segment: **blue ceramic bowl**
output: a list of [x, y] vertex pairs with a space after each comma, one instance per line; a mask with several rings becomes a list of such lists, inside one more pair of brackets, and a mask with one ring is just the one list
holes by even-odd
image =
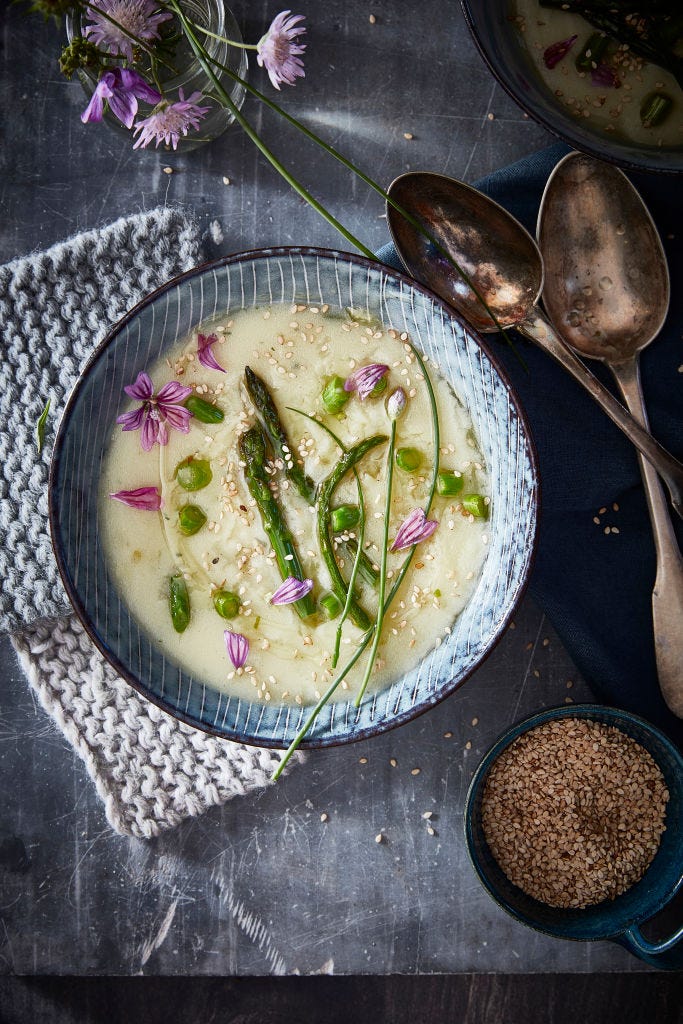
[[[683, 926], [663, 941], [650, 942], [642, 934], [639, 926], [664, 909], [683, 885], [683, 758], [666, 736], [643, 719], [627, 712], [599, 705], [585, 704], [564, 706], [543, 711], [514, 726], [499, 739], [483, 758], [472, 779], [465, 806], [465, 837], [471, 861], [480, 880], [491, 897], [507, 912], [528, 926], [560, 938], [579, 940], [610, 939], [617, 942], [644, 961], [666, 969], [683, 968]], [[567, 909], [551, 907], [526, 894], [509, 880], [496, 861], [484, 837], [481, 820], [481, 806], [489, 770], [502, 752], [521, 735], [546, 722], [564, 718], [582, 718], [616, 727], [642, 745], [650, 754], [661, 770], [670, 794], [666, 817], [666, 827], [657, 853], [640, 881], [616, 898], [584, 909]]]
[[487, 65], [500, 84], [525, 112], [551, 132], [578, 150], [634, 170], [646, 170], [683, 173], [683, 144], [677, 147], [661, 147], [633, 143], [599, 132], [583, 119], [579, 120], [571, 116], [543, 81], [534, 68], [523, 38], [516, 26], [508, 19], [514, 8], [513, 0], [460, 0], [466, 21], [476, 44]]
[[338, 252], [306, 248], [266, 249], [234, 256], [180, 276], [142, 302], [117, 325], [87, 365], [68, 403], [56, 440], [50, 483], [50, 514], [53, 543], [67, 593], [90, 636], [115, 669], [141, 693], [179, 719], [218, 735], [258, 745], [287, 747], [312, 709], [254, 702], [227, 696], [168, 660], [132, 615], [113, 583], [99, 542], [98, 495], [102, 456], [125, 398], [121, 389], [208, 316], [277, 302], [323, 304], [342, 310], [348, 306], [364, 309], [389, 327], [408, 332], [418, 347], [439, 364], [470, 412], [491, 478], [490, 548], [475, 594], [454, 624], [451, 636], [411, 671], [355, 709], [350, 701], [330, 704], [320, 714], [306, 745], [319, 746], [359, 739], [407, 721], [453, 692], [485, 658], [502, 634], [525, 585], [533, 552], [537, 515], [537, 470], [527, 427], [513, 391], [484, 344], [438, 298], [408, 278], [370, 260]]

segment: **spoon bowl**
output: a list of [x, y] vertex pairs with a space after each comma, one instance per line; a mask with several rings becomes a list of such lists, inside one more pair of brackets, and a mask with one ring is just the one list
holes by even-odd
[[[537, 300], [542, 288], [543, 274], [541, 257], [534, 239], [510, 214], [475, 189], [445, 176], [429, 172], [409, 172], [396, 178], [387, 192], [401, 207], [412, 214], [461, 268], [466, 276], [460, 275], [442, 252], [391, 205], [387, 209], [388, 225], [397, 250], [412, 276], [426, 283], [441, 297], [458, 309], [479, 332], [495, 332], [499, 326], [512, 327], [525, 318]], [[466, 279], [475, 284], [478, 296]], [[498, 326], [489, 313], [495, 314]]]
[[618, 168], [575, 152], [557, 164], [544, 194], [539, 215], [538, 240], [545, 268], [544, 306], [552, 322], [570, 345], [584, 355], [615, 365], [629, 361], [659, 333], [666, 317], [669, 304], [669, 277], [665, 256], [657, 230], [637, 191]]

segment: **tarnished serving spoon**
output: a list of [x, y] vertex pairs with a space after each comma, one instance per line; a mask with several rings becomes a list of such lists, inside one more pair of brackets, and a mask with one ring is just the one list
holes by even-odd
[[[429, 172], [408, 172], [394, 180], [387, 193], [426, 229], [466, 274], [476, 289], [475, 293], [450, 262], [401, 214], [387, 203], [387, 220], [397, 251], [408, 272], [456, 308], [473, 326], [483, 332], [494, 332], [499, 326], [514, 327], [545, 350], [572, 374], [657, 470], [670, 491], [673, 506], [683, 518], [683, 466], [642, 427], [557, 334], [536, 304], [543, 285], [543, 264], [537, 245], [522, 225], [503, 208], [477, 190], [457, 180]], [[495, 318], [487, 312], [482, 299]]]
[[[544, 264], [545, 277], [542, 296], [546, 311], [559, 334], [582, 355], [603, 361], [612, 371], [629, 410], [646, 428], [648, 423], [640, 381], [638, 353], [658, 336], [669, 307], [669, 278], [665, 256], [657, 230], [638, 193], [621, 170], [583, 154], [571, 153], [557, 164], [546, 185], [539, 212], [537, 236]], [[662, 695], [673, 712], [683, 718], [683, 562], [669, 515], [665, 495], [653, 467], [641, 455], [639, 459], [656, 547], [657, 569], [652, 599], [656, 662]]]

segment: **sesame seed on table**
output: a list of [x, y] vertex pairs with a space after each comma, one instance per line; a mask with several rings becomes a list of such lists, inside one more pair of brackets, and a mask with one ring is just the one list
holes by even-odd
[[[51, 975], [263, 976], [275, 973], [369, 975], [448, 975], [624, 974], [648, 970], [614, 944], [563, 943], [523, 928], [495, 906], [473, 876], [462, 837], [462, 813], [468, 782], [482, 754], [505, 728], [536, 709], [592, 696], [542, 612], [527, 595], [497, 648], [458, 693], [405, 726], [365, 742], [312, 752], [307, 763], [258, 795], [232, 800], [146, 844], [114, 834], [82, 764], [36, 706], [7, 637], [0, 637], [0, 894], [0, 974]], [[0, 70], [4, 117], [0, 258], [3, 263], [114, 219], [159, 205], [179, 205], [197, 213], [209, 257], [262, 246], [303, 245], [348, 248], [276, 175], [237, 128], [192, 153], [133, 152], [113, 129], [80, 123], [84, 94], [54, 71], [55, 30], [17, 5], [1, 5], [0, 20], [8, 46]], [[428, 167], [470, 182], [551, 142], [496, 84], [473, 46], [458, 5], [432, 0], [420, 4], [420, 25], [440, 26], [432, 33], [416, 28], [414, 3], [404, 0], [367, 5], [357, 0], [297, 5], [307, 20], [306, 77], [276, 99], [385, 185], [409, 168]], [[318, 155], [306, 160], [300, 140], [263, 115], [262, 136], [351, 231], [376, 250], [389, 239], [381, 198], [351, 185], [344, 169]], [[230, 5], [246, 36], [258, 38], [279, 8], [236, 0]], [[618, 506], [606, 505], [590, 513], [607, 546], [622, 542]], [[225, 510], [230, 510], [238, 466], [222, 461]], [[284, 343], [269, 357], [280, 375], [294, 372]], [[305, 340], [313, 338], [303, 305], [292, 321]], [[390, 626], [412, 646], [407, 619], [399, 612]], [[408, 353], [402, 375], [408, 388], [421, 380]], [[313, 461], [316, 441], [302, 432], [298, 450]], [[439, 600], [419, 587], [419, 560], [413, 605]], [[22, 844], [27, 867], [12, 867], [12, 844]], [[447, 530], [464, 509], [454, 502], [444, 519]], [[204, 397], [220, 398], [219, 386]]]

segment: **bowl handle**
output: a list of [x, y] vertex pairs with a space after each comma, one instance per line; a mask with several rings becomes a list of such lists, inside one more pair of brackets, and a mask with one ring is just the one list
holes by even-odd
[[613, 941], [621, 945], [638, 958], [660, 969], [675, 970], [683, 968], [683, 946], [675, 948], [683, 937], [683, 925], [669, 938], [654, 943], [647, 940], [642, 934], [638, 926], [634, 925]]

